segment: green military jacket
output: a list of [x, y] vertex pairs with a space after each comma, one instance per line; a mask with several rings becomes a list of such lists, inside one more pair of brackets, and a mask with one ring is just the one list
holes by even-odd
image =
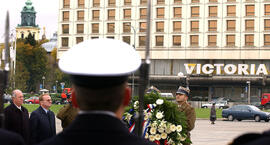
[[63, 129], [67, 127], [75, 118], [78, 112], [78, 109], [74, 107], [70, 104], [66, 104], [66, 105], [62, 107], [59, 111], [57, 115], [57, 118], [61, 120], [61, 124]]
[[188, 129], [187, 127], [188, 131], [191, 131], [195, 126], [195, 122], [196, 118], [195, 109], [190, 105], [186, 102], [182, 102], [184, 103], [180, 103], [178, 106], [180, 111], [185, 113], [187, 119]]

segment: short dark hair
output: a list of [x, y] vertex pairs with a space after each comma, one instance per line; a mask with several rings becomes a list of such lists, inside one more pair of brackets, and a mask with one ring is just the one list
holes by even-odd
[[104, 88], [98, 89], [93, 89], [85, 87], [74, 85], [77, 102], [81, 110], [96, 110], [111, 111], [115, 112], [120, 106], [124, 98], [125, 94], [126, 83], [123, 83], [123, 84], [111, 87]]

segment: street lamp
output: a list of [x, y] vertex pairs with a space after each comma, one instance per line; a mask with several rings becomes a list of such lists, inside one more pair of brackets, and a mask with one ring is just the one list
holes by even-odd
[[42, 76], [43, 84], [43, 90], [45, 88], [44, 84], [45, 76]]
[[57, 86], [58, 80], [56, 80], [56, 94], [57, 92]]
[[248, 104], [250, 104], [250, 83], [252, 82], [248, 81], [246, 82], [247, 84], [247, 88], [248, 86], [247, 91], [247, 95], [248, 99], [247, 97], [248, 101]]
[[178, 76], [180, 79], [181, 81], [181, 78], [184, 78], [184, 82], [185, 82], [187, 88], [189, 89], [189, 79], [188, 81], [189, 77], [185, 75], [183, 74], [185, 73], [180, 72], [179, 71]]

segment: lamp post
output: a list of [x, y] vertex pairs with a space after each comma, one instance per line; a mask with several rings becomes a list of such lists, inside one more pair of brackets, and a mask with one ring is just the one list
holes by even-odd
[[43, 84], [43, 90], [45, 88], [44, 84], [45, 76], [42, 76]]
[[246, 82], [247, 84], [247, 88], [248, 86], [247, 91], [247, 95], [248, 99], [247, 97], [248, 101], [248, 104], [250, 104], [250, 83], [252, 82], [248, 81]]
[[189, 79], [188, 81], [189, 77], [189, 76], [184, 75], [184, 73], [180, 72], [179, 71], [178, 76], [180, 79], [181, 81], [181, 78], [184, 78], [184, 82], [185, 82], [187, 88], [189, 89]]
[[[136, 51], [136, 44], [135, 46], [136, 42], [136, 31], [135, 27], [134, 27], [130, 24], [128, 22], [128, 25], [132, 28], [134, 35], [134, 42], [133, 46]], [[132, 96], [134, 96], [134, 79], [135, 75], [134, 77], [134, 71], [132, 74]]]
[[57, 92], [57, 86], [58, 80], [56, 80], [56, 94]]

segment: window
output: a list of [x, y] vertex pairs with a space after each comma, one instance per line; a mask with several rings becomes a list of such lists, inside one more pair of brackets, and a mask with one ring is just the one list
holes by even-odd
[[69, 21], [69, 11], [63, 11], [63, 21]]
[[199, 21], [191, 21], [191, 30], [192, 32], [197, 31], [199, 31]]
[[236, 6], [234, 5], [231, 5], [227, 6], [227, 16], [236, 16]]
[[114, 36], [107, 36], [106, 38], [110, 39], [114, 39]]
[[174, 35], [173, 38], [173, 46], [181, 46], [181, 35]]
[[147, 24], [146, 22], [140, 22], [140, 24], [139, 31], [142, 32], [146, 32]]
[[85, 5], [85, 1], [83, 0], [78, 0], [78, 6], [79, 8], [83, 8]]
[[130, 22], [127, 22], [123, 23], [123, 32], [126, 32], [124, 33], [129, 32], [131, 31], [131, 25], [130, 27], [131, 23]]
[[197, 35], [191, 35], [190, 38], [190, 45], [193, 46], [198, 46], [198, 41], [199, 43], [198, 39], [199, 41], [199, 36]]
[[181, 30], [181, 21], [174, 21], [173, 24], [173, 31], [176, 32], [180, 32]]
[[254, 30], [254, 20], [246, 20], [245, 23], [245, 30]]
[[113, 9], [109, 10], [108, 11], [108, 20], [114, 20], [115, 18], [115, 10]]
[[216, 42], [217, 36], [215, 35], [208, 35], [208, 46], [216, 46]]
[[123, 36], [122, 38], [123, 42], [127, 42], [125, 43], [130, 44], [130, 36]]
[[93, 7], [96, 7], [100, 6], [100, 0], [93, 0]]
[[237, 0], [227, 0], [227, 2], [235, 2]]
[[156, 36], [156, 46], [163, 46], [163, 36]]
[[264, 30], [270, 30], [270, 19], [265, 19], [264, 22]]
[[264, 34], [264, 45], [266, 46], [270, 46], [270, 34]]
[[68, 47], [69, 40], [68, 37], [62, 37], [62, 47]]
[[124, 5], [131, 5], [131, 0], [124, 0]]
[[84, 11], [77, 11], [77, 20], [84, 20]]
[[63, 8], [70, 8], [70, 0], [64, 0], [63, 3]]
[[182, 8], [180, 7], [175, 7], [174, 10], [174, 18], [181, 18], [182, 16]]
[[209, 20], [208, 23], [208, 31], [217, 31], [217, 20]]
[[217, 2], [217, 0], [209, 0], [209, 2]]
[[139, 46], [145, 46], [146, 40], [146, 36], [139, 36]]
[[65, 34], [69, 34], [69, 24], [62, 24], [62, 33]]
[[93, 23], [92, 26], [92, 33], [99, 33], [99, 23]]
[[265, 15], [268, 16], [270, 15], [270, 4], [265, 4], [265, 10], [264, 8], [265, 12]]
[[164, 8], [157, 8], [157, 16], [155, 17], [160, 18], [164, 18]]
[[201, 1], [199, 0], [191, 0], [192, 3], [199, 3]]
[[193, 6], [195, 7], [191, 7], [191, 17], [199, 17], [199, 8], [201, 7], [197, 6]]
[[108, 6], [115, 6], [115, 0], [108, 0]]
[[76, 44], [77, 44], [83, 41], [83, 37], [76, 37]]
[[157, 0], [157, 4], [164, 4], [165, 3], [164, 0]]
[[226, 38], [226, 42], [227, 46], [235, 46], [235, 35], [227, 35]]
[[254, 35], [252, 34], [248, 34], [246, 35], [245, 36], [245, 45], [248, 46], [254, 46]]
[[114, 33], [115, 32], [114, 28], [115, 30], [115, 24], [113, 23], [108, 23], [107, 26], [107, 30], [108, 28], [107, 32], [110, 33]]
[[77, 33], [84, 33], [84, 24], [77, 24]]
[[91, 37], [91, 39], [98, 39], [100, 37]]
[[164, 22], [156, 22], [156, 32], [164, 32]]
[[217, 17], [217, 6], [209, 6], [209, 17]]
[[142, 19], [146, 19], [147, 17], [147, 9], [145, 8], [141, 8], [140, 11], [140, 18]]
[[236, 23], [235, 25], [235, 20], [227, 20], [227, 31], [235, 31], [235, 27]]
[[95, 20], [99, 20], [99, 10], [93, 10], [92, 13], [92, 19]]
[[174, 3], [182, 3], [182, 0], [174, 0]]
[[147, 4], [147, 0], [140, 0], [140, 4], [142, 5]]
[[130, 19], [131, 17], [131, 9], [124, 9], [124, 19]]
[[255, 6], [253, 5], [246, 5], [246, 16], [254, 16], [255, 14]]

